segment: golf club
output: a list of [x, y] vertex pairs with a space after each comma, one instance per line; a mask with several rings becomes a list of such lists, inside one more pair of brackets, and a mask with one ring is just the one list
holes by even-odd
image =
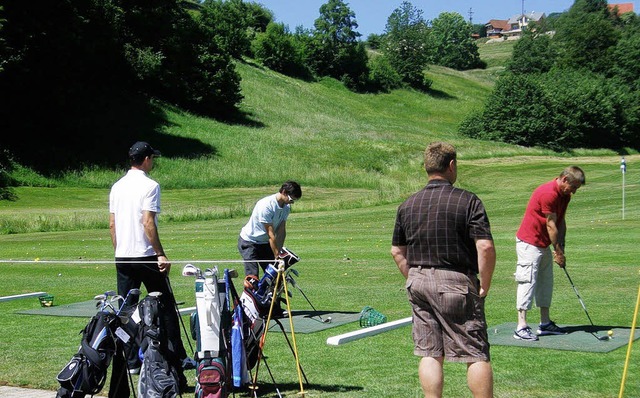
[[[297, 284], [294, 279], [294, 278], [289, 275], [287, 275], [286, 280], [287, 282], [291, 283], [291, 285], [300, 291], [300, 292], [312, 308], [317, 314], [322, 323], [329, 323], [333, 322], [331, 317], [323, 318], [315, 307], [308, 298], [304, 292]], [[289, 271], [293, 273], [297, 276], [298, 276], [298, 274], [295, 270], [291, 269]]]
[[[190, 339], [188, 338], [189, 334], [186, 328], [178, 307], [169, 278], [166, 275], [165, 279], [169, 292], [171, 295], [173, 299], [172, 299], [177, 316], [187, 339], [191, 352], [195, 352], [192, 344]], [[157, 292], [152, 292], [155, 293]]]
[[[577, 289], [569, 275], [565, 265], [565, 267], [562, 267], [575, 293], [578, 298], [581, 305], [584, 310], [587, 317], [592, 326], [595, 327], [595, 326], [587, 310], [586, 306]], [[596, 333], [592, 332], [588, 332], [590, 333], [599, 340], [603, 341], [608, 340], [609, 340], [609, 336], [598, 336]]]

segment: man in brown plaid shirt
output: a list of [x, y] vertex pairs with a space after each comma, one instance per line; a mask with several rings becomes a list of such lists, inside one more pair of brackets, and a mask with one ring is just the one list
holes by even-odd
[[475, 194], [453, 186], [457, 178], [456, 151], [452, 145], [440, 142], [429, 144], [425, 152], [425, 167], [429, 181], [425, 188], [414, 194], [399, 206], [393, 236], [391, 253], [400, 271], [406, 277], [406, 286], [413, 313], [413, 324], [414, 354], [422, 357], [419, 366], [419, 378], [425, 397], [441, 397], [444, 383], [443, 360], [467, 363], [467, 383], [474, 397], [493, 397], [493, 378], [484, 308], [485, 299], [490, 287], [496, 256], [489, 221], [482, 202]]

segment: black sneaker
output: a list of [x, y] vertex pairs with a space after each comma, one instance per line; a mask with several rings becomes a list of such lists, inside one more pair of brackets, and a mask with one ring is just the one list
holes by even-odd
[[513, 337], [516, 339], [527, 341], [539, 341], [538, 337], [534, 334], [529, 326], [525, 327], [515, 331]]
[[545, 324], [540, 324], [537, 330], [537, 334], [540, 336], [549, 335], [560, 335], [567, 334], [566, 330], [556, 325], [555, 322], [551, 321]]

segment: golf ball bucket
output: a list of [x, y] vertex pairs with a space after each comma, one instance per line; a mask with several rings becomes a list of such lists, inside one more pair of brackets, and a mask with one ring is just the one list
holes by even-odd
[[361, 327], [369, 327], [378, 325], [387, 322], [387, 317], [369, 306], [365, 306], [360, 314], [359, 323]]

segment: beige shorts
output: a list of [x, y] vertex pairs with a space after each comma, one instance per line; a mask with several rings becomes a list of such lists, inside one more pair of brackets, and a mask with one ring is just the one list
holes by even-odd
[[479, 282], [476, 275], [441, 269], [412, 267], [409, 271], [406, 287], [413, 314], [413, 324], [414, 354], [418, 356], [443, 357], [448, 361], [470, 363], [490, 360], [489, 347], [484, 308], [485, 299], [478, 296]]
[[550, 307], [552, 299], [553, 287], [553, 260], [552, 253], [549, 247], [543, 248], [537, 247], [517, 239], [516, 240], [517, 264], [514, 276], [517, 283], [517, 297], [516, 310], [531, 310], [534, 298], [537, 307]]

